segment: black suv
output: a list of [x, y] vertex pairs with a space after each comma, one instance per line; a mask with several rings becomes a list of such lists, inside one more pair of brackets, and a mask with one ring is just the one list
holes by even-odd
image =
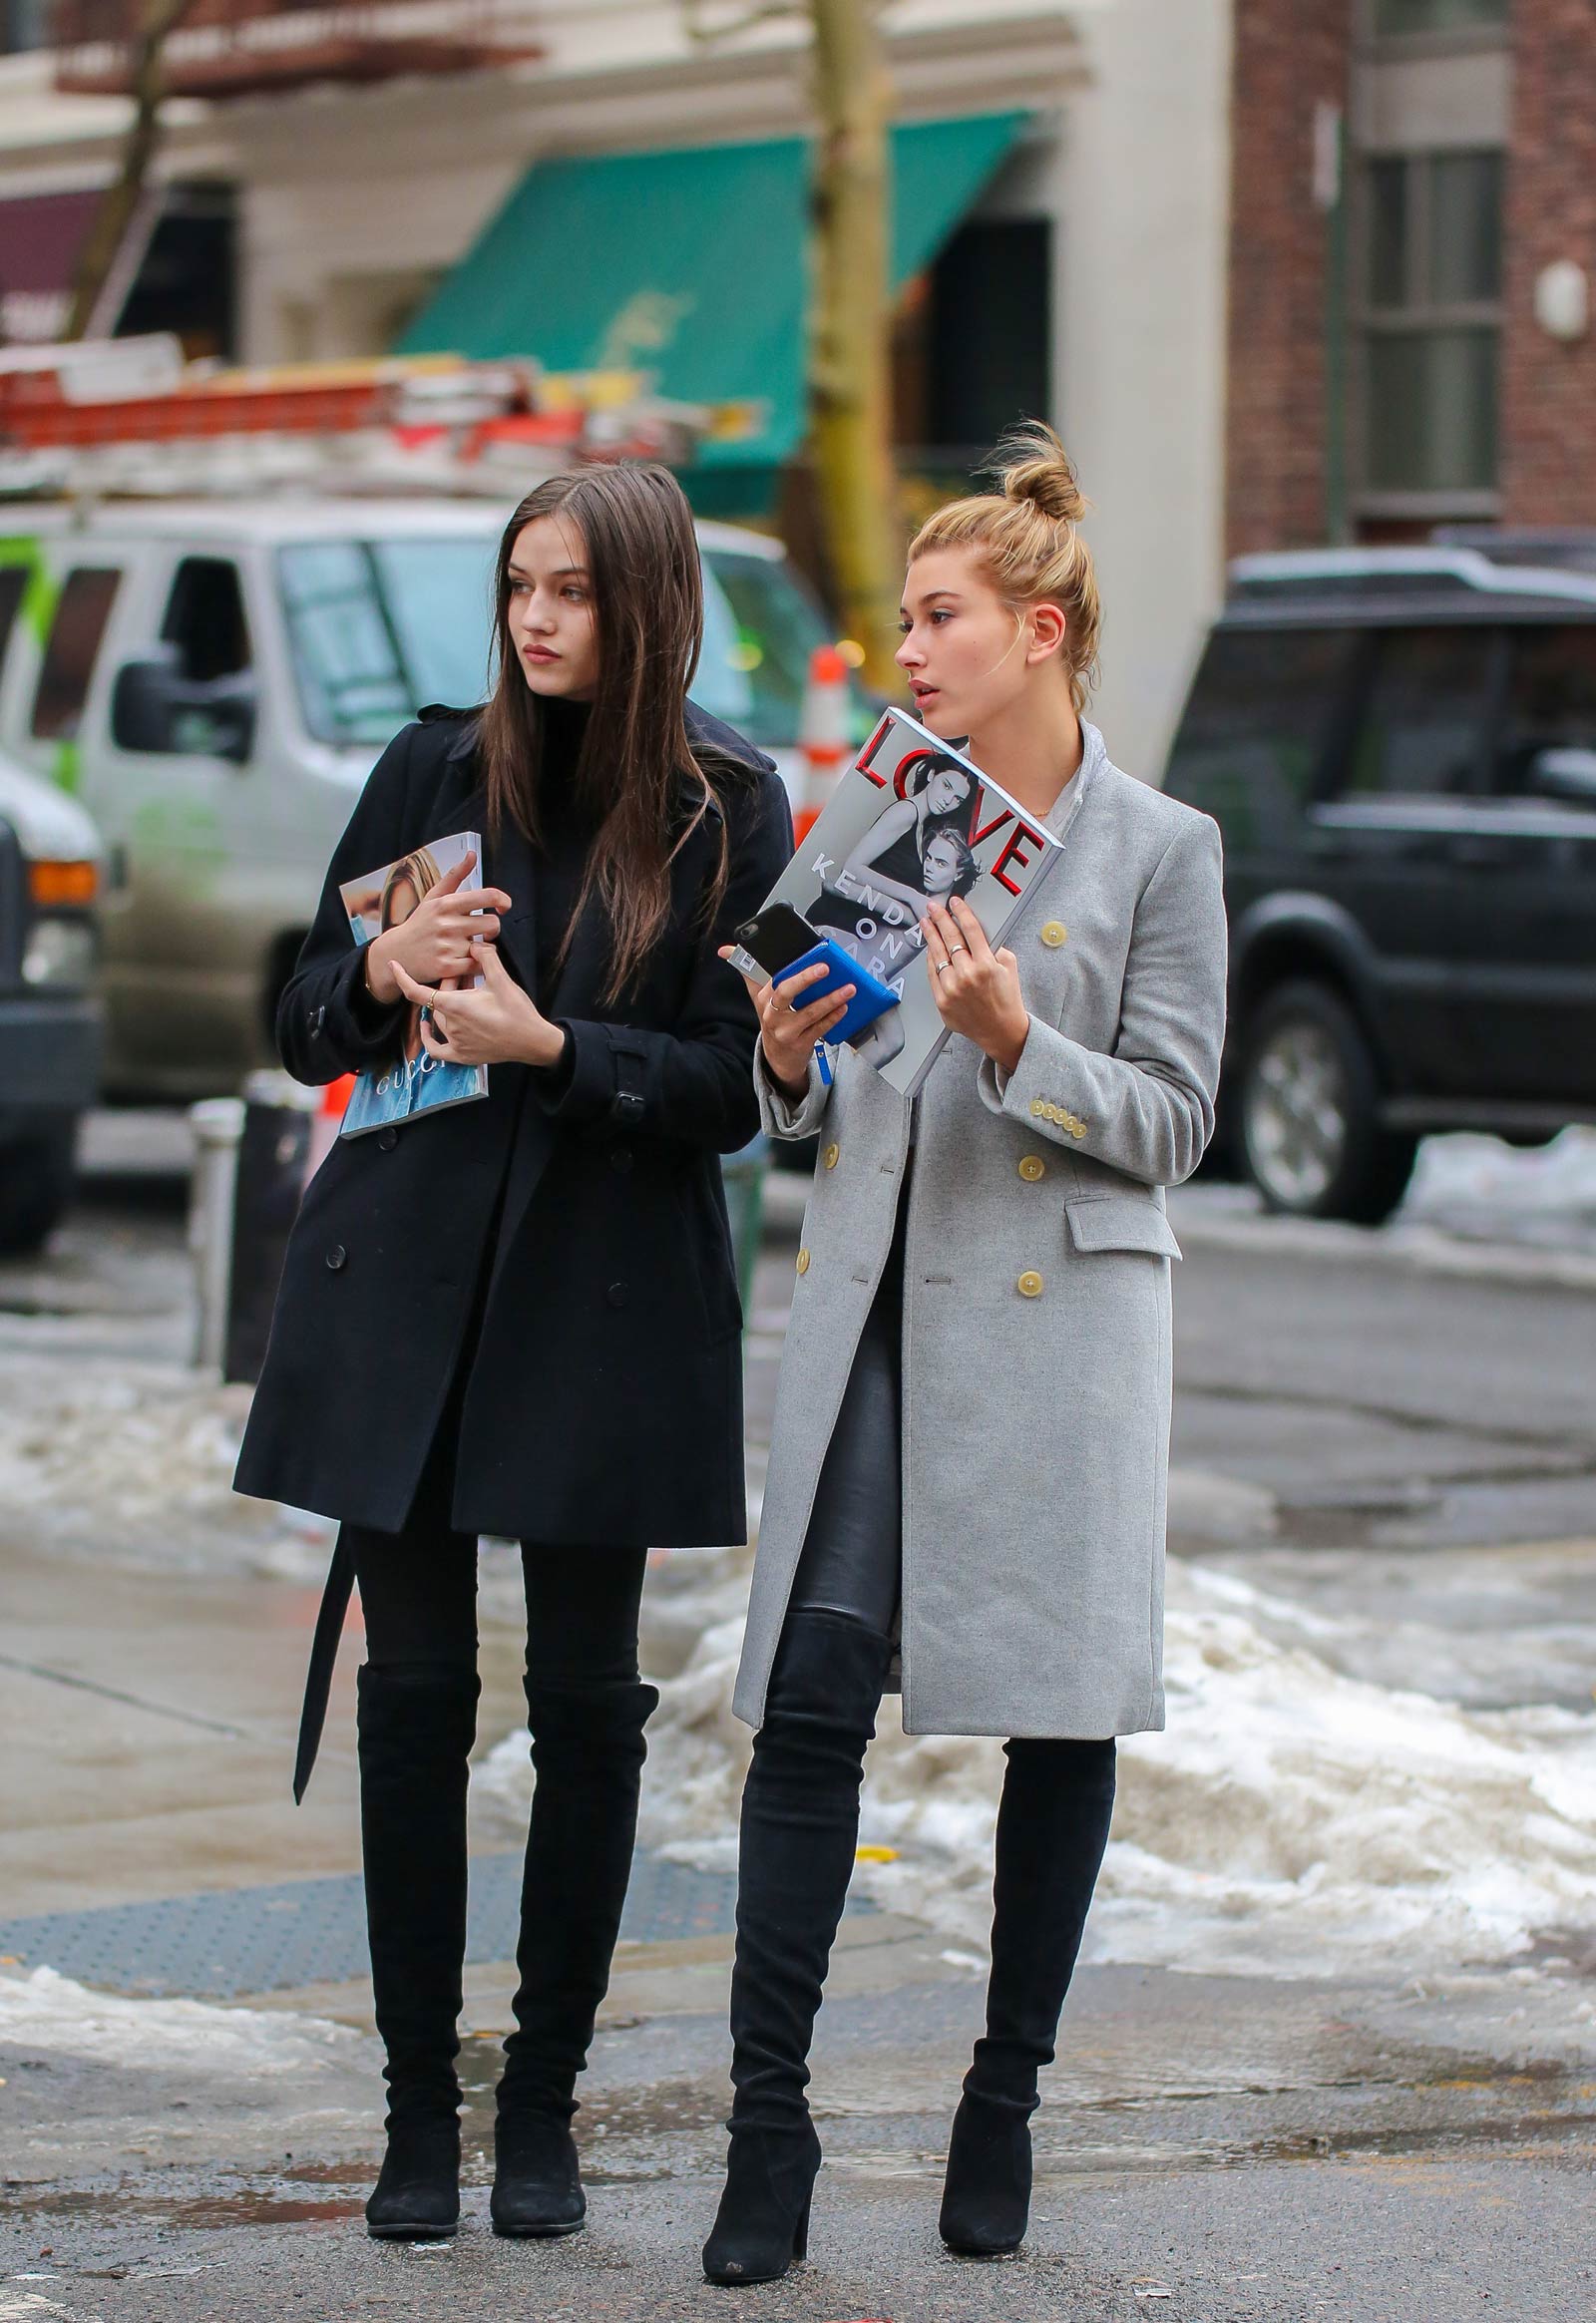
[[1252, 557], [1231, 567], [1231, 595], [1203, 653], [1168, 764], [1167, 790], [1214, 815], [1223, 830], [1232, 952], [1230, 1028], [1218, 1143], [1277, 1211], [1378, 1223], [1401, 1200], [1421, 1132], [1470, 1127], [1536, 1145], [1571, 1121], [1596, 1121], [1596, 572], [1518, 564], [1506, 542], [1491, 551], [1451, 546]]

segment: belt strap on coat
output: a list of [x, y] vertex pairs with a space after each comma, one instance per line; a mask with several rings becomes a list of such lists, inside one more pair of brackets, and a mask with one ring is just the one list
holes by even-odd
[[319, 1750], [335, 1662], [355, 1578], [354, 1560], [341, 1527], [317, 1615], [301, 1713], [293, 1780], [294, 1803], [301, 1803]]

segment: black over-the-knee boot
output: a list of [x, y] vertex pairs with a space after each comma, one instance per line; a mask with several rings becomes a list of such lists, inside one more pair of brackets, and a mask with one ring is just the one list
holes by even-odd
[[800, 1609], [786, 1620], [742, 1801], [735, 1957], [731, 1996], [733, 2106], [727, 2177], [715, 2224], [703, 2253], [704, 2274], [717, 2283], [744, 2284], [774, 2279], [805, 2253], [810, 2197], [821, 2154], [805, 2099], [812, 2032], [855, 1858], [862, 1768], [892, 1651], [891, 1642], [850, 1615]]
[[388, 2147], [378, 2181], [366, 2207], [368, 2230], [379, 2238], [447, 2237], [456, 2231], [459, 2215], [458, 2029], [466, 1932], [466, 1810], [469, 1758], [475, 1733], [479, 1683], [474, 1669], [422, 1665], [366, 1667], [358, 1672], [358, 1742], [365, 1891], [377, 2030], [386, 2050]]
[[563, 1687], [529, 1675], [527, 1693], [536, 1784], [523, 1881], [514, 2032], [508, 2037], [495, 2129], [496, 2170], [490, 2209], [496, 2232], [517, 2237], [572, 2233], [582, 2225], [586, 2207], [571, 2125], [577, 2076], [586, 2063], [598, 2007], [606, 1989], [632, 1862], [646, 1721], [659, 1700], [655, 1688], [635, 1680]]
[[1058, 2022], [1107, 1840], [1114, 1796], [1115, 1746], [1112, 1741], [1010, 1741], [997, 1829], [994, 1920], [986, 2034], [977, 2043], [952, 2134], [939, 2230], [951, 2249], [968, 2256], [1000, 2256], [1016, 2250], [1026, 2229], [1031, 2181], [1029, 2120], [1038, 2102], [1038, 2072], [1053, 2059]]

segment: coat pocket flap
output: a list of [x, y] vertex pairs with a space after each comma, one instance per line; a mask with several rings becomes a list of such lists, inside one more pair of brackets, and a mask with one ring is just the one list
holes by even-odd
[[1143, 1252], [1169, 1259], [1181, 1259], [1181, 1249], [1164, 1213], [1154, 1202], [1128, 1197], [1082, 1197], [1065, 1203], [1071, 1238], [1076, 1250], [1085, 1253], [1125, 1250]]

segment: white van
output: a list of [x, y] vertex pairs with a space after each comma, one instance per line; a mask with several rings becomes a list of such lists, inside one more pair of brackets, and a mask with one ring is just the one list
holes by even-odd
[[[82, 800], [105, 841], [106, 1085], [111, 1094], [188, 1098], [227, 1091], [271, 1056], [274, 1003], [314, 911], [329, 856], [360, 786], [385, 743], [425, 702], [475, 703], [487, 681], [493, 553], [505, 511], [483, 500], [289, 500], [13, 505], [0, 523], [0, 750]], [[772, 752], [794, 782], [800, 703], [821, 619], [777, 544], [752, 533], [702, 524], [707, 638], [693, 698]]]

